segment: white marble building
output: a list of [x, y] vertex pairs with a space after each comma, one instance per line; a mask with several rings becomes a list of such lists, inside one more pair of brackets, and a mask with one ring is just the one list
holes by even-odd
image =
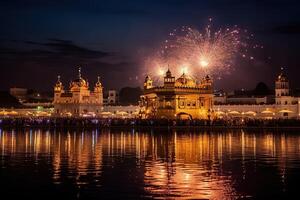
[[275, 103], [271, 104], [262, 103], [258, 104], [256, 99], [254, 96], [252, 101], [257, 103], [245, 105], [247, 104], [240, 105], [236, 104], [234, 105], [226, 104], [218, 105], [214, 105], [214, 111], [217, 117], [224, 118], [228, 117], [259, 118], [269, 119], [280, 118], [300, 118], [300, 97], [296, 97], [291, 95], [291, 91], [289, 85], [289, 81], [286, 75], [282, 72], [278, 76], [275, 81]]

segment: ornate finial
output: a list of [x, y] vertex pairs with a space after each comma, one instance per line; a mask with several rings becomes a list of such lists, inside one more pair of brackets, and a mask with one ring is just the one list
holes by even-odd
[[97, 81], [100, 82], [100, 76], [97, 76]]
[[78, 73], [79, 76], [79, 79], [81, 79], [81, 67], [79, 67], [78, 71], [79, 75]]
[[57, 77], [59, 83], [60, 81], [61, 76], [59, 75]]

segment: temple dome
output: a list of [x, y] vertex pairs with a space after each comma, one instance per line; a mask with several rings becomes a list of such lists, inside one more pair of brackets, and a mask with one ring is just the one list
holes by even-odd
[[86, 84], [86, 82], [83, 78], [79, 78], [74, 80], [71, 82], [79, 84], [84, 84], [82, 85]]
[[82, 88], [88, 88], [89, 86], [88, 80], [87, 82], [86, 80], [82, 78], [81, 73], [81, 68], [79, 68], [78, 71], [78, 78], [73, 80], [70, 84], [70, 89], [80, 88], [84, 87]]
[[175, 86], [179, 86], [192, 87], [196, 87], [196, 82], [193, 78], [189, 76], [184, 73], [176, 80], [175, 85]]
[[89, 86], [88, 85], [87, 81], [80, 77], [81, 78], [76, 79], [71, 82], [71, 86], [85, 87]]
[[100, 76], [97, 77], [97, 83], [96, 81], [95, 87], [102, 87], [102, 83], [100, 81]]
[[151, 81], [151, 78], [148, 74], [145, 78], [145, 82], [150, 81]]
[[60, 76], [57, 77], [58, 79], [54, 87], [54, 91], [57, 92], [59, 92], [63, 90], [63, 85], [61, 81], [60, 80]]
[[283, 82], [288, 82], [288, 79], [285, 73], [283, 72], [285, 71], [283, 67], [281, 67], [281, 71], [276, 80], [276, 81]]
[[281, 81], [284, 82], [288, 81], [288, 79], [286, 75], [282, 72], [278, 75], [277, 80], [277, 81]]

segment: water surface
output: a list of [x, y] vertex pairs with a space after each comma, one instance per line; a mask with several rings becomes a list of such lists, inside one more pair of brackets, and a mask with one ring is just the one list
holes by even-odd
[[50, 131], [34, 130], [8, 131], [0, 130], [0, 181], [1, 195], [12, 198], [51, 199], [57, 198], [64, 199], [134, 199], [138, 198], [177, 199], [256, 199], [283, 198], [287, 199], [298, 194], [298, 183], [300, 179], [300, 133], [295, 133], [268, 131], [247, 131], [243, 130], [227, 131], [178, 131], [156, 130], [148, 131], [122, 130], [68, 131]]

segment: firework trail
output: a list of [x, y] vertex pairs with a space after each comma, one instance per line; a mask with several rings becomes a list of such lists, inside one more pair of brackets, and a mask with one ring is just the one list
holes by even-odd
[[150, 72], [153, 77], [163, 75], [163, 73], [168, 67], [177, 76], [184, 72], [195, 77], [202, 77], [207, 74], [214, 76], [215, 78], [219, 78], [224, 74], [228, 74], [232, 70], [235, 61], [237, 57], [240, 57], [252, 60], [253, 56], [248, 55], [248, 43], [254, 35], [249, 35], [247, 30], [242, 30], [236, 26], [229, 28], [219, 29], [215, 30], [211, 24], [212, 20], [210, 19], [208, 24], [202, 31], [189, 27], [184, 26], [178, 29], [174, 29], [169, 35], [169, 36], [164, 42], [159, 51], [153, 56], [148, 58], [147, 62], [148, 66], [152, 66]]

